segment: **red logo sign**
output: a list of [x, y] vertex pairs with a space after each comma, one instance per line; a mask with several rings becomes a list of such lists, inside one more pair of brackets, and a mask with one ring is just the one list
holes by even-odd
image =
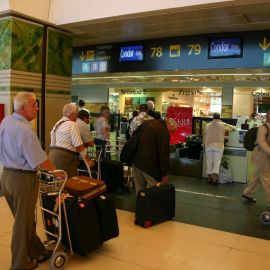
[[173, 119], [178, 124], [178, 128], [175, 132], [171, 134], [170, 140], [170, 144], [175, 144], [180, 143], [185, 141], [186, 136], [192, 134], [192, 113], [193, 109], [192, 108], [182, 107], [169, 107], [167, 111], [167, 118]]

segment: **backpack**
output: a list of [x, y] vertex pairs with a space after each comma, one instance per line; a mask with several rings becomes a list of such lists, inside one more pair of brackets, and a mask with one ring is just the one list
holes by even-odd
[[[250, 129], [249, 129], [245, 135], [244, 138], [244, 148], [249, 151], [253, 151], [253, 150], [257, 145], [256, 141], [257, 137], [258, 127], [254, 127]], [[267, 127], [267, 136], [265, 137], [268, 137], [269, 131], [268, 126], [266, 124], [262, 124]]]
[[138, 143], [142, 133], [149, 122], [153, 121], [154, 120], [150, 120], [146, 121], [137, 128], [133, 133], [129, 139], [124, 145], [120, 154], [120, 160], [121, 162], [126, 164], [129, 166], [131, 166], [136, 153]]

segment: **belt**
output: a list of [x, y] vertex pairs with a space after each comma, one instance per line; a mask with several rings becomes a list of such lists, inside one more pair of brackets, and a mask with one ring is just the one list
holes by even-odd
[[51, 146], [50, 149], [51, 150], [56, 149], [54, 150], [59, 150], [63, 151], [77, 155], [80, 153], [76, 152], [75, 152], [71, 150], [60, 147], [55, 146]]
[[37, 172], [38, 171], [25, 170], [13, 168], [4, 167], [4, 170], [18, 172], [29, 173], [36, 174]]

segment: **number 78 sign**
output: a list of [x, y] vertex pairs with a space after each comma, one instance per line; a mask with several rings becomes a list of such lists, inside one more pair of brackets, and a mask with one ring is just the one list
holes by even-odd
[[[179, 44], [171, 44], [169, 47], [169, 56], [172, 57], [180, 57], [181, 53], [181, 45]], [[189, 44], [188, 47], [188, 55], [193, 55], [191, 54], [198, 55], [201, 53], [201, 45], [197, 43], [198, 44]], [[163, 47], [161, 46], [157, 46], [159, 47], [151, 47], [151, 58], [155, 58], [155, 57], [159, 58], [163, 56]]]

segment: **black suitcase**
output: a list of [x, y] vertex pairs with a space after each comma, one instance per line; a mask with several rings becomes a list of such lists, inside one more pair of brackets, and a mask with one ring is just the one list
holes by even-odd
[[116, 192], [117, 189], [122, 185], [123, 185], [123, 166], [121, 162], [120, 161], [112, 160], [102, 160], [101, 163], [101, 178], [106, 184], [106, 188], [107, 192], [112, 193]]
[[119, 231], [118, 222], [116, 211], [114, 197], [110, 194], [104, 194], [94, 198], [100, 223], [101, 233], [101, 238], [102, 242], [104, 242], [108, 240], [118, 236], [119, 235]]
[[[80, 201], [76, 198], [72, 198], [71, 201], [66, 202], [67, 211], [67, 215], [70, 233], [72, 246], [74, 252], [85, 257], [89, 252], [98, 248], [102, 245], [100, 224], [95, 204], [93, 200]], [[68, 240], [65, 228], [63, 228], [63, 235], [62, 242], [68, 247]]]
[[163, 184], [146, 189], [140, 191], [137, 196], [135, 218], [135, 224], [139, 225], [143, 227], [147, 228], [153, 225], [172, 219], [175, 215], [175, 189], [174, 185], [170, 184], [162, 185]]

